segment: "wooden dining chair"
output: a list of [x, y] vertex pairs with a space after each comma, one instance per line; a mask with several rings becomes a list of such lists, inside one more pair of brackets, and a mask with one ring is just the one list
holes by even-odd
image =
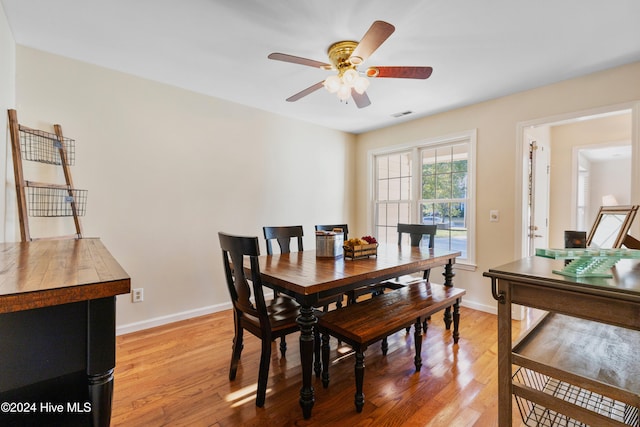
[[[277, 242], [281, 254], [291, 253], [292, 241], [297, 241], [297, 246], [298, 252], [303, 251], [303, 226], [264, 226], [263, 231], [266, 242], [267, 254], [273, 256], [273, 241]], [[343, 294], [321, 298], [315, 306], [317, 308], [322, 308], [325, 312], [329, 310], [330, 304], [335, 303], [337, 308], [342, 307]], [[315, 347], [315, 358], [314, 367], [316, 375], [319, 377], [321, 372], [319, 346]], [[286, 351], [286, 338], [282, 336], [280, 342], [280, 347], [281, 351]], [[285, 295], [281, 296], [274, 290], [274, 296], [290, 298]]]
[[[297, 247], [299, 252], [304, 250], [302, 241], [303, 233], [303, 226], [284, 226], [270, 227], [264, 226], [263, 230], [266, 242], [267, 254], [272, 256], [273, 252], [273, 246], [272, 242], [275, 240], [278, 244], [281, 253], [290, 253], [291, 251], [292, 241], [297, 240]], [[318, 307], [323, 307], [324, 311], [328, 310], [329, 304], [335, 303], [339, 309], [342, 305], [343, 295], [338, 295], [321, 299], [317, 306]], [[344, 230], [346, 230], [347, 225], [344, 225]]]
[[[416, 247], [420, 246], [424, 238], [428, 236], [428, 248], [433, 249], [435, 241], [435, 235], [437, 231], [437, 225], [413, 224], [406, 224], [400, 223], [397, 225], [398, 239], [398, 246], [401, 246], [407, 235], [411, 246]], [[371, 293], [374, 296], [383, 293], [385, 289], [398, 289], [406, 285], [407, 283], [417, 279], [411, 276], [391, 279], [378, 284], [371, 285], [353, 290], [349, 295], [349, 302], [354, 304], [360, 296]], [[422, 279], [429, 280], [430, 270], [424, 270]]]
[[[398, 237], [398, 246], [402, 245], [405, 234], [409, 237], [410, 246], [415, 247], [419, 247], [423, 241], [425, 237], [428, 237], [428, 248], [433, 250], [435, 242], [435, 237], [437, 230], [437, 224], [406, 224], [400, 223], [397, 225]], [[398, 289], [407, 285], [407, 284], [419, 279], [411, 275], [407, 275], [384, 282], [385, 289]], [[430, 268], [423, 272], [422, 280], [429, 281], [430, 273]], [[431, 317], [423, 319], [423, 327], [426, 332], [427, 326], [427, 321]], [[410, 326], [405, 329], [409, 332]]]
[[315, 230], [318, 231], [332, 231], [336, 229], [342, 229], [345, 243], [348, 239], [348, 225], [346, 224], [325, 224], [323, 225], [315, 225]]
[[[258, 260], [259, 252], [258, 237], [250, 237], [234, 236], [219, 231], [219, 239], [222, 252], [226, 281], [231, 298], [234, 312], [234, 325], [235, 333], [229, 375], [231, 381], [235, 379], [238, 365], [243, 347], [243, 334], [245, 329], [262, 340], [262, 346], [259, 369], [256, 402], [256, 406], [262, 407], [265, 401], [266, 389], [271, 358], [271, 343], [277, 338], [300, 330], [295, 318], [299, 315], [299, 306], [294, 299], [286, 297], [275, 297], [268, 305], [265, 301]], [[250, 262], [250, 273], [248, 277], [243, 266], [247, 257]], [[284, 350], [281, 346], [281, 356], [285, 356]]]
[[[398, 239], [398, 245], [401, 246], [405, 235], [409, 235], [410, 246], [415, 247], [419, 247], [425, 237], [428, 237], [428, 248], [433, 250], [435, 242], [435, 237], [437, 230], [437, 224], [406, 224], [400, 223], [397, 225]], [[423, 271], [423, 279], [429, 281], [430, 269]]]
[[273, 241], [275, 240], [279, 247], [281, 253], [291, 253], [291, 244], [294, 239], [297, 243], [297, 251], [303, 251], [303, 227], [299, 225], [297, 226], [267, 226], [263, 227], [263, 231], [266, 242], [267, 255], [273, 255]]

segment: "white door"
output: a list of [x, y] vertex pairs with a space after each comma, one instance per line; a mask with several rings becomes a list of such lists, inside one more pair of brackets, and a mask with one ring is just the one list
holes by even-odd
[[528, 173], [529, 187], [528, 204], [529, 208], [527, 234], [525, 238], [527, 242], [528, 256], [535, 255], [535, 248], [548, 248], [549, 206], [549, 184], [550, 162], [550, 148], [548, 130], [547, 126], [539, 128], [527, 129], [524, 140], [529, 154], [529, 167]]

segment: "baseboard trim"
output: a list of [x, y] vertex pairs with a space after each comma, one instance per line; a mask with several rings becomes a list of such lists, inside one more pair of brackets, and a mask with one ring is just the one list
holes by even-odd
[[146, 320], [122, 325], [116, 327], [116, 335], [122, 335], [163, 325], [175, 322], [192, 318], [230, 309], [232, 308], [231, 302], [218, 304], [185, 311]]
[[467, 300], [463, 298], [461, 304], [461, 306], [488, 313], [497, 315], [497, 309], [495, 306], [482, 304]]
[[[175, 313], [146, 320], [122, 325], [116, 327], [116, 335], [122, 335], [171, 323], [217, 312], [233, 308], [230, 301], [225, 303], [212, 305], [196, 309]], [[476, 303], [463, 298], [461, 305], [472, 309], [497, 315], [497, 310], [495, 306]], [[265, 298], [270, 299], [273, 295], [270, 293], [265, 293]], [[514, 316], [514, 320], [519, 320], [518, 316]]]

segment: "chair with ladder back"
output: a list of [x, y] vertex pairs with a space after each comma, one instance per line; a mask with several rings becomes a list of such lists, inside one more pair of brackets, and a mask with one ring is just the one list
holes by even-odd
[[[271, 344], [275, 339], [300, 330], [296, 320], [299, 313], [299, 305], [294, 299], [286, 297], [276, 297], [267, 304], [264, 298], [263, 288], [258, 260], [259, 252], [258, 237], [252, 237], [234, 236], [219, 231], [219, 239], [222, 252], [226, 281], [232, 302], [234, 314], [234, 327], [235, 331], [229, 375], [230, 381], [235, 379], [238, 365], [243, 347], [243, 341], [244, 329], [262, 340], [262, 346], [259, 369], [256, 402], [256, 406], [260, 407], [264, 406], [268, 376], [271, 359]], [[242, 267], [248, 258], [250, 269], [249, 273]], [[281, 353], [284, 358], [285, 353], [281, 346]]]

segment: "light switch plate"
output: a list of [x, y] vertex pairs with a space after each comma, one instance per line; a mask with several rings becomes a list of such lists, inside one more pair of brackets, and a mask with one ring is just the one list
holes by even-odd
[[490, 222], [498, 222], [499, 220], [499, 211], [497, 210], [490, 210]]

